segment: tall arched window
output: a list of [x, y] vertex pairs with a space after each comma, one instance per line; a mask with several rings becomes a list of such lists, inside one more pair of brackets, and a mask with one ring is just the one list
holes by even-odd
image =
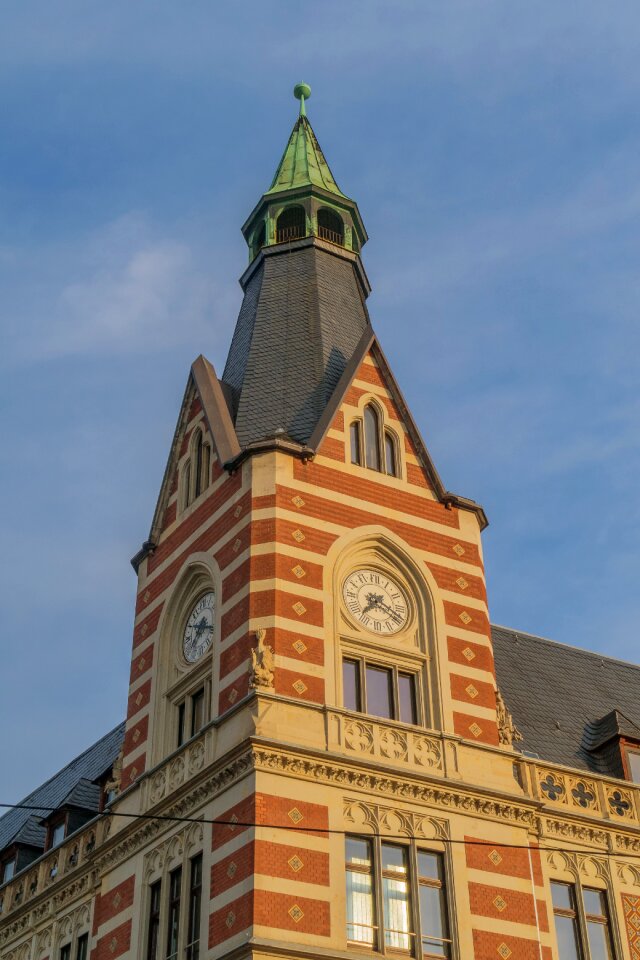
[[191, 498], [191, 462], [189, 459], [184, 467], [182, 480], [183, 486], [183, 492], [182, 499], [183, 509], [186, 509], [189, 505]]
[[318, 210], [317, 220], [319, 237], [335, 244], [344, 245], [344, 226], [341, 217], [333, 211], [327, 208], [322, 208]]
[[397, 468], [396, 445], [394, 437], [390, 430], [385, 429], [384, 437], [385, 459], [385, 467], [387, 475], [397, 476]]
[[195, 480], [194, 497], [198, 498], [203, 488], [202, 480], [203, 454], [203, 440], [201, 431], [198, 431], [195, 442], [194, 468], [195, 470]]
[[360, 421], [356, 420], [351, 423], [350, 428], [350, 441], [351, 463], [358, 465], [360, 465], [362, 460], [361, 447], [361, 436]]
[[380, 471], [380, 441], [379, 420], [378, 413], [372, 405], [368, 404], [364, 410], [364, 429], [365, 451], [365, 463], [368, 468]]
[[302, 238], [306, 237], [306, 216], [305, 209], [299, 205], [292, 205], [284, 210], [277, 219], [276, 230], [276, 241], [280, 243]]

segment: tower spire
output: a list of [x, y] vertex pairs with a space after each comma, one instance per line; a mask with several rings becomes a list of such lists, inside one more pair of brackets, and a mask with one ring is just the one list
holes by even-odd
[[311, 94], [311, 89], [309, 85], [303, 82], [297, 83], [294, 88], [294, 95], [300, 102], [299, 116], [306, 116], [305, 100], [310, 98]]

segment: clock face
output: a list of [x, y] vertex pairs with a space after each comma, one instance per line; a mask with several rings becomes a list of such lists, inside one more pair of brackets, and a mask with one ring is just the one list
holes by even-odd
[[364, 627], [374, 633], [384, 635], [394, 634], [406, 627], [409, 616], [409, 607], [405, 594], [398, 584], [389, 576], [373, 569], [364, 568], [355, 571], [344, 581], [343, 592], [344, 602], [351, 615]]
[[183, 640], [183, 651], [185, 659], [190, 663], [194, 663], [204, 655], [211, 645], [214, 633], [215, 595], [213, 591], [209, 591], [201, 597], [191, 610], [184, 629]]

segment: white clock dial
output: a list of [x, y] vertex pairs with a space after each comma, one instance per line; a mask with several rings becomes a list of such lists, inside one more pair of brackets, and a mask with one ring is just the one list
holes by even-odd
[[201, 597], [191, 610], [184, 629], [183, 638], [183, 651], [185, 659], [190, 663], [194, 663], [203, 656], [212, 644], [215, 626], [215, 595], [213, 591], [209, 591]]
[[409, 616], [409, 605], [403, 590], [392, 578], [377, 570], [365, 568], [354, 571], [345, 581], [343, 587], [343, 600], [352, 617], [370, 631], [380, 635], [394, 634], [406, 627]]

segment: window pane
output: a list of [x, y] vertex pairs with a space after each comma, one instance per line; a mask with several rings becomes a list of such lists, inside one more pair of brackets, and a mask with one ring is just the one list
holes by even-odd
[[177, 742], [177, 746], [181, 746], [185, 740], [185, 704], [181, 703], [178, 707], [178, 719]]
[[590, 960], [612, 960], [613, 956], [610, 940], [608, 926], [604, 924], [595, 922], [588, 922], [587, 927], [590, 952]]
[[386, 945], [392, 948], [407, 951], [412, 950], [409, 890], [407, 874], [407, 858], [405, 848], [393, 845], [383, 844], [381, 849], [382, 853], [382, 887], [384, 914], [385, 938]]
[[71, 944], [66, 944], [60, 948], [60, 960], [70, 960], [71, 952]]
[[366, 670], [366, 712], [375, 716], [391, 719], [392, 715], [392, 701], [391, 688], [392, 675], [389, 669], [375, 667], [367, 665]]
[[448, 936], [448, 930], [444, 892], [441, 888], [420, 884], [419, 889], [421, 932], [424, 952], [428, 956], [449, 957], [449, 944], [445, 942]]
[[586, 914], [606, 918], [607, 914], [606, 900], [603, 891], [588, 888], [584, 888], [583, 893], [584, 905]]
[[88, 952], [88, 934], [84, 934], [78, 938], [77, 947], [76, 960], [87, 960]]
[[14, 876], [15, 870], [15, 858], [5, 863], [3, 870], [3, 883], [8, 881]]
[[361, 711], [360, 683], [359, 674], [359, 662], [345, 659], [343, 662], [343, 703], [345, 708], [354, 711]]
[[442, 858], [437, 854], [424, 851], [418, 851], [418, 873], [420, 878], [425, 878], [435, 880], [443, 881], [442, 868]]
[[365, 456], [366, 466], [372, 469], [380, 470], [380, 456], [379, 441], [378, 416], [375, 410], [370, 405], [365, 407], [364, 414], [365, 450]]
[[188, 941], [186, 955], [188, 960], [198, 960], [200, 952], [199, 946], [200, 936], [202, 878], [202, 854], [192, 858], [191, 864], [188, 932]]
[[394, 476], [397, 475], [396, 463], [395, 446], [393, 439], [389, 433], [385, 431], [385, 465], [387, 474]]
[[147, 960], [157, 960], [158, 951], [160, 913], [161, 885], [161, 881], [157, 881], [150, 887], [150, 903], [147, 948]]
[[54, 847], [60, 844], [64, 840], [65, 834], [65, 823], [61, 823], [53, 827], [51, 837], [51, 846]]
[[627, 756], [631, 780], [635, 783], [640, 783], [640, 752], [632, 751], [628, 751]]
[[201, 689], [192, 696], [192, 711], [191, 734], [193, 736], [203, 728], [205, 720], [204, 712], [205, 702], [205, 698], [204, 689]]
[[181, 883], [182, 871], [180, 867], [170, 873], [169, 884], [169, 899], [168, 922], [167, 947], [167, 960], [172, 960], [177, 957], [180, 913], [180, 905]]
[[346, 837], [346, 896], [347, 938], [351, 941], [375, 946], [375, 915], [374, 910], [371, 846], [370, 841]]
[[569, 917], [555, 915], [555, 921], [556, 933], [558, 942], [559, 956], [563, 960], [581, 960], [579, 951], [577, 935], [576, 920]]
[[399, 712], [399, 719], [410, 724], [417, 724], [417, 714], [415, 688], [415, 676], [411, 674], [405, 674], [399, 673], [398, 678]]
[[358, 421], [353, 421], [350, 426], [350, 439], [351, 463], [360, 465], [361, 461], [360, 432], [360, 425]]
[[567, 884], [552, 882], [551, 887], [552, 898], [553, 906], [560, 909], [571, 910], [575, 909], [572, 887]]

